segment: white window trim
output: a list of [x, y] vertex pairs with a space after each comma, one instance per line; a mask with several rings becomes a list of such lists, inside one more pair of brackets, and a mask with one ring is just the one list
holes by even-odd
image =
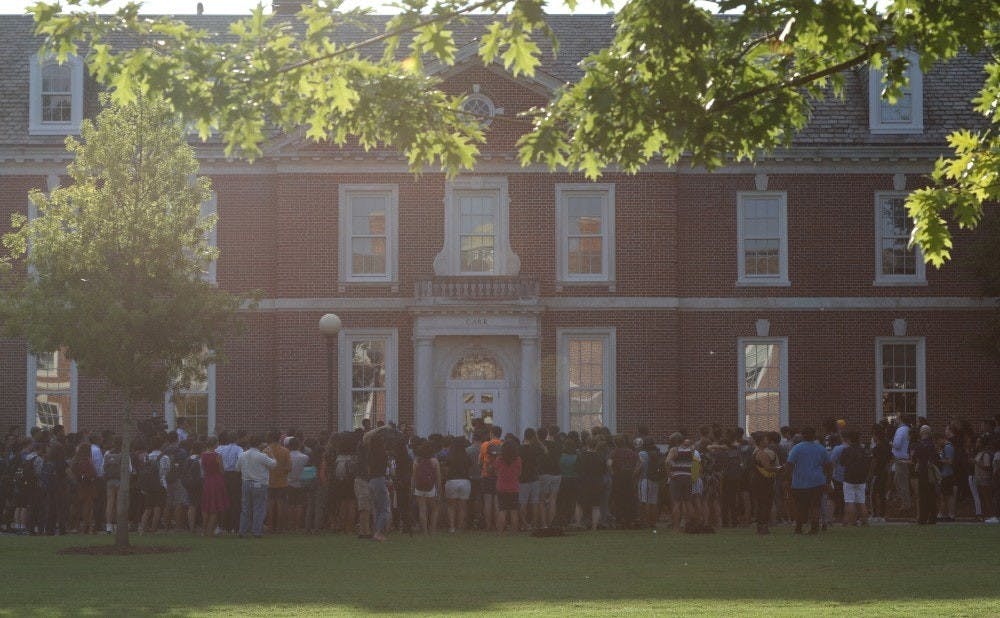
[[[787, 193], [782, 191], [746, 191], [737, 193], [737, 209], [738, 273], [737, 286], [790, 286], [788, 275], [788, 239], [787, 216]], [[765, 197], [777, 198], [779, 203], [779, 275], [746, 275], [746, 269], [745, 240], [743, 230], [743, 212], [745, 198], [758, 198]]]
[[398, 404], [399, 365], [398, 360], [398, 328], [385, 328], [383, 329], [342, 329], [338, 335], [338, 403], [339, 407], [338, 420], [338, 431], [350, 431], [353, 425], [352, 410], [352, 342], [356, 340], [369, 340], [380, 339], [385, 342], [386, 394], [386, 422], [399, 423]]
[[780, 373], [779, 377], [780, 415], [779, 426], [789, 426], [789, 411], [788, 392], [789, 384], [788, 337], [746, 337], [738, 339], [737, 348], [737, 369], [738, 401], [738, 426], [746, 428], [746, 395], [747, 391], [745, 382], [746, 368], [745, 345], [780, 345]]
[[909, 79], [908, 87], [910, 91], [912, 104], [911, 119], [910, 123], [883, 123], [880, 112], [882, 99], [881, 93], [884, 88], [883, 82], [884, 70], [880, 68], [869, 67], [869, 115], [870, 133], [875, 134], [923, 134], [923, 98], [922, 79], [923, 75], [919, 65], [919, 58], [916, 53], [908, 51], [903, 53], [909, 62], [906, 72]]
[[[434, 263], [435, 274], [439, 276], [512, 276], [520, 273], [520, 259], [511, 249], [509, 241], [509, 198], [507, 177], [464, 177], [445, 183], [445, 231], [444, 246], [435, 258]], [[464, 191], [497, 191], [498, 201], [494, 251], [494, 268], [492, 272], [462, 272], [460, 266], [461, 255], [460, 244], [461, 217], [459, 196]]]
[[71, 120], [67, 122], [42, 122], [42, 95], [41, 91], [42, 83], [41, 75], [43, 66], [56, 61], [53, 57], [36, 54], [29, 57], [29, 135], [60, 135], [79, 134], [80, 126], [83, 116], [83, 86], [84, 82], [83, 63], [79, 57], [70, 55], [65, 62], [70, 67], [71, 83]]
[[[208, 245], [213, 248], [218, 248], [218, 231], [220, 220], [218, 216], [218, 209], [217, 194], [212, 191], [209, 199], [201, 205], [201, 217], [205, 218], [212, 215], [216, 215], [216, 224], [207, 233], [205, 238]], [[210, 262], [204, 275], [204, 280], [213, 284], [217, 284], [217, 259]]]
[[[26, 414], [25, 418], [26, 428], [26, 435], [30, 435], [31, 428], [36, 426], [37, 420], [36, 415], [37, 373], [37, 359], [35, 355], [28, 353], [27, 357]], [[69, 426], [65, 428], [67, 433], [78, 432], [78, 370], [74, 360], [70, 367], [70, 390], [71, 404], [69, 414]]]
[[[339, 261], [338, 275], [341, 286], [348, 284], [398, 284], [398, 184], [340, 184], [338, 192], [339, 226]], [[386, 270], [385, 274], [363, 275], [355, 275], [351, 273], [352, 254], [352, 228], [350, 198], [356, 194], [376, 194], [387, 198], [386, 224]]]
[[604, 425], [613, 433], [617, 431], [616, 386], [616, 328], [557, 328], [557, 415], [559, 427], [570, 427], [569, 372], [568, 347], [571, 339], [589, 339], [600, 338], [604, 340], [603, 378], [605, 394], [604, 400], [605, 408]]
[[917, 382], [917, 416], [926, 416], [926, 400], [927, 396], [926, 381], [926, 372], [925, 337], [881, 337], [876, 339], [875, 361], [875, 422], [881, 421], [883, 417], [882, 403], [883, 387], [883, 377], [882, 373], [883, 367], [882, 346], [886, 344], [916, 344]]
[[[210, 363], [206, 370], [207, 394], [207, 422], [209, 435], [215, 435], [216, 419], [216, 363]], [[166, 392], [164, 399], [164, 418], [167, 424], [168, 430], [172, 431], [176, 429], [176, 408], [173, 402], [173, 390]], [[185, 393], [198, 392], [188, 389], [181, 389], [180, 392]]]
[[922, 252], [918, 246], [914, 245], [916, 264], [916, 272], [912, 275], [888, 275], [883, 273], [883, 256], [881, 244], [883, 236], [883, 220], [881, 214], [881, 201], [885, 198], [905, 198], [910, 194], [905, 191], [884, 191], [875, 193], [874, 209], [875, 227], [875, 273], [874, 286], [901, 286], [926, 285], [926, 266]]
[[[581, 283], [603, 283], [614, 284], [616, 275], [615, 264], [615, 185], [611, 183], [602, 184], [590, 183], [556, 184], [556, 255], [558, 282], [566, 284]], [[602, 262], [603, 272], [596, 274], [573, 274], [568, 272], [569, 264], [569, 246], [568, 241], [569, 233], [568, 218], [569, 214], [568, 199], [573, 194], [599, 195], [602, 199]]]

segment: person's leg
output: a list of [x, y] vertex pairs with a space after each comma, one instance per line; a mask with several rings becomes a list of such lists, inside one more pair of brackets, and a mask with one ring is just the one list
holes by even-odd
[[486, 491], [483, 495], [483, 516], [487, 531], [488, 530], [493, 528], [496, 512], [496, 505], [495, 503], [496, 495]]
[[418, 510], [418, 518], [421, 532], [428, 535], [427, 499], [418, 495], [416, 499]]
[[983, 517], [987, 519], [993, 518], [996, 514], [993, 509], [993, 495], [992, 486], [988, 484], [985, 484], [978, 487], [981, 499], [983, 513]]
[[268, 497], [269, 489], [267, 485], [260, 484], [254, 487], [253, 491], [254, 495], [253, 533], [257, 537], [262, 536], [264, 529], [264, 522], [266, 515], [266, 510], [268, 502]]
[[252, 501], [250, 491], [249, 482], [243, 482], [241, 486], [240, 499], [240, 516], [238, 532], [241, 537], [246, 535], [248, 531], [252, 516]]
[[820, 530], [821, 506], [821, 499], [823, 495], [823, 487], [816, 487], [808, 490], [810, 499], [809, 498], [810, 506], [810, 533], [816, 533]]
[[116, 521], [116, 506], [119, 487], [117, 484], [107, 486], [106, 494], [105, 517], [105, 528], [108, 533], [114, 530], [113, 525]]
[[163, 507], [159, 505], [155, 505], [153, 509], [151, 525], [150, 531], [154, 533], [157, 532], [161, 518], [163, 514]]
[[459, 499], [458, 502], [458, 529], [464, 532], [467, 528], [466, 526], [467, 518], [468, 504], [468, 500], [463, 500]]
[[974, 508], [976, 517], [981, 518], [982, 516], [982, 505], [976, 482], [973, 475], [970, 475], [966, 477], [969, 490], [973, 500]]

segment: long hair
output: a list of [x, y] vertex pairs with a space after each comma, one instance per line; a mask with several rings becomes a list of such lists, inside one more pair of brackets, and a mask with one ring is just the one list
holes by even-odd
[[512, 439], [504, 442], [501, 448], [501, 454], [500, 456], [507, 465], [512, 465], [518, 457], [518, 451], [516, 443]]

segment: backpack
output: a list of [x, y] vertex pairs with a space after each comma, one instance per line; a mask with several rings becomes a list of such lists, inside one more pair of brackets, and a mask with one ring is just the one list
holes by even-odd
[[850, 483], [864, 483], [867, 479], [869, 468], [868, 457], [862, 448], [858, 446], [851, 446], [844, 449], [840, 456], [840, 462], [844, 469], [844, 481]]
[[120, 480], [121, 453], [108, 453], [104, 459], [104, 475], [107, 480]]
[[348, 457], [344, 458], [338, 457], [336, 461], [334, 477], [337, 481], [353, 481], [356, 474], [356, 467], [354, 457]]
[[494, 477], [497, 475], [494, 466], [495, 459], [500, 456], [502, 448], [502, 442], [499, 441], [493, 444], [489, 444], [487, 448], [485, 460], [487, 477]]
[[34, 490], [38, 484], [38, 480], [33, 461], [28, 459], [21, 459], [16, 465], [13, 472], [12, 479], [13, 488], [16, 493]]
[[716, 463], [715, 466], [718, 471], [721, 478], [726, 481], [738, 481], [742, 475], [742, 470], [738, 452], [734, 449], [727, 448], [715, 454]]
[[160, 462], [164, 455], [160, 454], [156, 459], [147, 459], [143, 464], [138, 475], [138, 486], [141, 491], [148, 494], [155, 493], [162, 489], [159, 470]]
[[428, 492], [434, 488], [436, 477], [432, 459], [428, 458], [421, 458], [417, 464], [413, 478], [414, 488], [419, 491]]
[[646, 451], [648, 457], [647, 470], [646, 476], [648, 480], [656, 482], [661, 482], [664, 478], [663, 458], [659, 451], [659, 449], [654, 447]]
[[166, 477], [168, 484], [173, 483], [182, 479], [186, 467], [187, 459], [177, 449], [173, 449], [169, 452], [163, 454], [169, 457], [170, 461], [170, 465]]
[[180, 479], [182, 485], [188, 493], [198, 493], [201, 487], [202, 481], [202, 476], [200, 462], [198, 459], [189, 459], [185, 463], [181, 472]]

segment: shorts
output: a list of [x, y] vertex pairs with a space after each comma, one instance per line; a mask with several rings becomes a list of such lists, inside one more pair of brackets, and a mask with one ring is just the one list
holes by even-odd
[[538, 484], [539, 488], [539, 501], [545, 502], [555, 498], [558, 494], [561, 481], [561, 475], [552, 475], [544, 474], [539, 476]]
[[539, 504], [539, 481], [521, 483], [519, 487], [519, 503], [522, 505], [535, 504]]
[[843, 485], [843, 495], [845, 503], [861, 504], [865, 504], [866, 488], [866, 483], [855, 484], [844, 482]]
[[446, 481], [445, 487], [445, 494], [447, 499], [460, 500], [468, 500], [471, 494], [471, 483], [469, 479], [453, 479]]
[[671, 500], [674, 504], [678, 504], [691, 501], [692, 491], [692, 484], [690, 476], [675, 476], [670, 479], [669, 486], [670, 496]]
[[492, 495], [497, 493], [496, 486], [497, 481], [496, 477], [483, 477], [481, 486], [482, 490], [482, 494], [487, 495]]
[[184, 506], [190, 506], [191, 502], [186, 490], [180, 481], [175, 481], [168, 484], [167, 491], [167, 498], [169, 502], [173, 507]]
[[357, 511], [372, 511], [372, 502], [370, 489], [368, 481], [358, 478], [354, 479], [354, 493], [357, 503]]
[[638, 496], [640, 503], [654, 505], [658, 503], [659, 486], [658, 482], [643, 478], [639, 480]]
[[428, 498], [436, 498], [438, 494], [437, 491], [437, 485], [434, 485], [430, 490], [426, 491], [419, 490], [414, 487], [413, 491], [413, 495], [417, 497]]
[[498, 510], [503, 511], [514, 511], [518, 510], [518, 498], [519, 496], [517, 492], [500, 492], [497, 494], [498, 498]]

